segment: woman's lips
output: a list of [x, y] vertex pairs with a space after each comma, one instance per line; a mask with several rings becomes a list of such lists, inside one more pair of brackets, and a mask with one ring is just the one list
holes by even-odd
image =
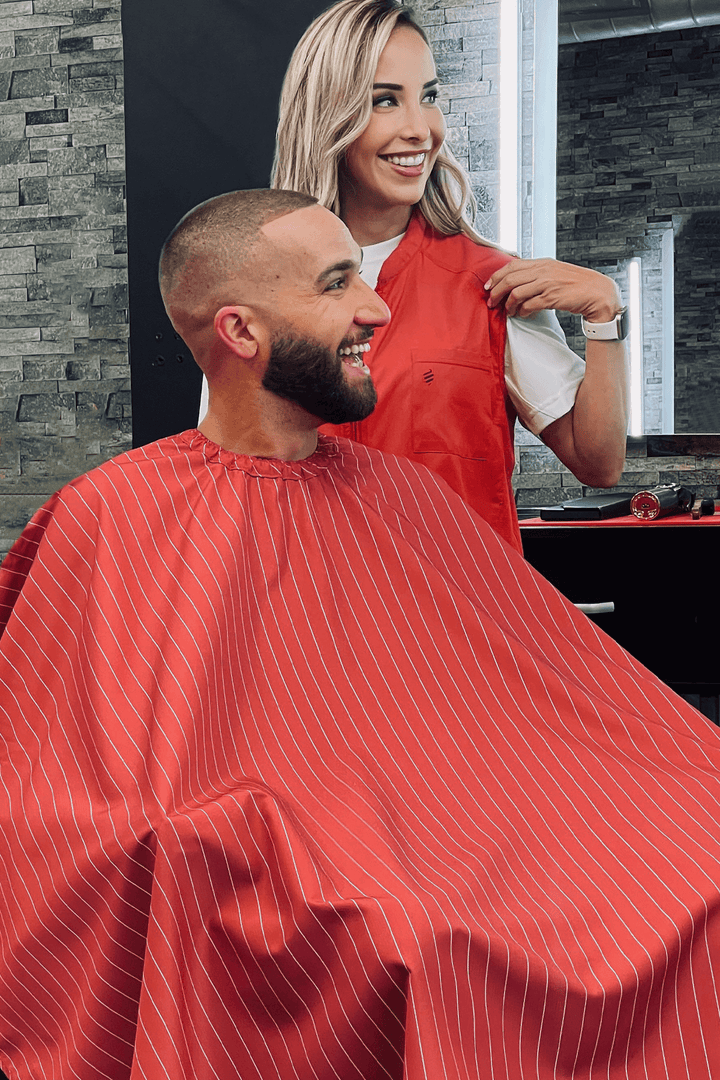
[[421, 175], [424, 170], [427, 153], [423, 152], [413, 155], [380, 155], [381, 159], [387, 163], [400, 175], [410, 177], [415, 177]]

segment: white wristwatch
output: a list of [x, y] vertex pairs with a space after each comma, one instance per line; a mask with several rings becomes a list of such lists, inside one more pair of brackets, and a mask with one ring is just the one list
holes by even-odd
[[606, 341], [623, 340], [627, 337], [629, 329], [628, 307], [623, 307], [619, 313], [611, 321], [602, 323], [593, 323], [586, 321], [585, 316], [581, 317], [582, 331], [586, 338]]

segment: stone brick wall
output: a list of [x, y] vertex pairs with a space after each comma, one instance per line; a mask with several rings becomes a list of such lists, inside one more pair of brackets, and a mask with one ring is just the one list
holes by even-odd
[[[499, 141], [499, 3], [495, 0], [439, 0], [412, 0], [412, 6], [432, 45], [441, 86], [441, 106], [445, 114], [450, 145], [469, 175], [478, 206], [476, 227], [481, 234], [494, 241], [498, 241]], [[534, 98], [534, 2], [525, 2], [522, 11], [521, 154], [521, 180], [522, 192], [520, 252], [528, 256], [532, 249], [532, 205], [534, 149], [533, 142]]]
[[35, 509], [64, 482], [129, 447], [131, 438], [127, 322], [127, 294], [122, 52], [119, 0], [5, 0], [0, 3], [0, 555], [4, 554]]
[[413, 0], [413, 7], [432, 45], [442, 89], [441, 106], [445, 114], [450, 145], [458, 158], [470, 175], [472, 187], [478, 204], [477, 230], [492, 239], [496, 238], [496, 204], [499, 179], [497, 161], [499, 4], [453, 0]]
[[[720, 325], [718, 253], [720, 246], [720, 81], [720, 26], [560, 46], [559, 68], [558, 161], [558, 257], [611, 272], [636, 253], [644, 257], [656, 243], [658, 230], [672, 226], [675, 242], [676, 431], [720, 431]], [[715, 452], [647, 459], [643, 439], [632, 447], [620, 487], [631, 488], [671, 481], [683, 482], [703, 494], [714, 495], [720, 475], [720, 446]], [[550, 452], [524, 431], [518, 435], [519, 468], [515, 478], [521, 507], [556, 502], [579, 493], [579, 485]], [[561, 317], [571, 346], [581, 353], [584, 343], [573, 317]]]

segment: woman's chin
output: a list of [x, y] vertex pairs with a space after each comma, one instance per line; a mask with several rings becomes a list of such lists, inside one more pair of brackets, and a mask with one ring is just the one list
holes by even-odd
[[422, 199], [426, 185], [426, 177], [417, 177], [384, 187], [382, 201], [388, 211], [412, 207]]

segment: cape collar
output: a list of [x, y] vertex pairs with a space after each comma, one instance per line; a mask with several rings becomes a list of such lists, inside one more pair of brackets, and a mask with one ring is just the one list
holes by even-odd
[[338, 460], [339, 448], [336, 439], [319, 432], [317, 449], [307, 458], [291, 462], [278, 459], [258, 457], [233, 452], [222, 447], [208, 439], [198, 429], [192, 429], [177, 437], [192, 450], [200, 452], [208, 463], [216, 463], [227, 469], [238, 470], [252, 476], [288, 480], [303, 480], [319, 474]]

